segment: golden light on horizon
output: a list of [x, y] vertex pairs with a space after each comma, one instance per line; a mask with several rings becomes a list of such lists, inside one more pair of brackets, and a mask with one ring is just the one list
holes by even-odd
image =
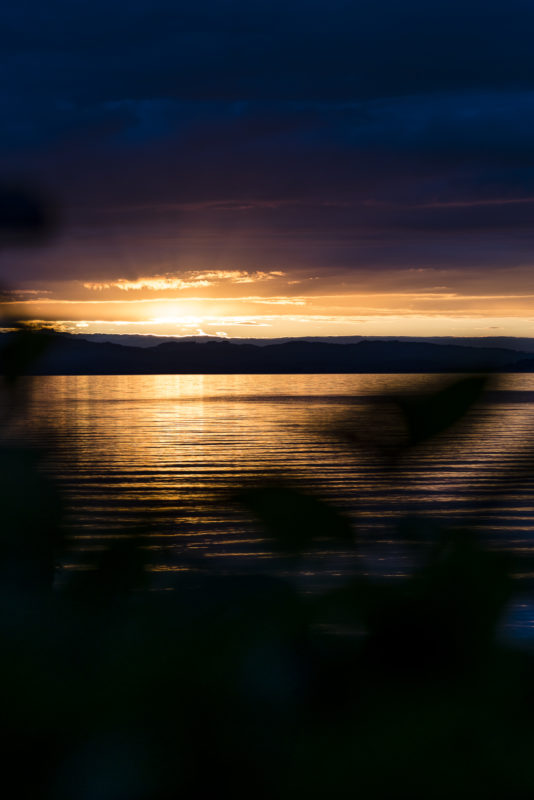
[[178, 275], [169, 273], [96, 281], [58, 281], [41, 289], [28, 285], [13, 293], [13, 299], [1, 302], [7, 312], [13, 304], [24, 318], [59, 330], [83, 333], [106, 333], [117, 332], [177, 336], [208, 334], [233, 337], [376, 336], [530, 336], [534, 327], [534, 292], [520, 291], [517, 276], [511, 271], [506, 280], [500, 275], [492, 291], [458, 275], [449, 285], [430, 284], [426, 270], [407, 270], [402, 281], [397, 274], [396, 285], [386, 286], [381, 275], [338, 282], [300, 273], [298, 278], [283, 270], [202, 270], [190, 270]]

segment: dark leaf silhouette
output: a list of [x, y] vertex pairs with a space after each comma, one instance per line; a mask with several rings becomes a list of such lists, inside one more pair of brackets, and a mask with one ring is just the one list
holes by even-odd
[[16, 244], [40, 243], [54, 232], [56, 228], [56, 215], [50, 202], [42, 197], [41, 193], [31, 188], [15, 183], [2, 183], [0, 187], [0, 242], [4, 240], [11, 245]]
[[437, 435], [458, 422], [480, 398], [488, 383], [488, 376], [474, 376], [460, 379], [451, 385], [447, 385], [428, 395], [424, 394], [414, 397], [407, 396], [397, 398], [397, 403], [403, 413], [409, 436], [409, 444], [414, 445]]
[[352, 537], [351, 526], [347, 519], [328, 504], [313, 496], [284, 486], [266, 486], [250, 489], [240, 494], [238, 498], [254, 515], [263, 525], [280, 550], [291, 552], [299, 552], [312, 547], [316, 544], [328, 540], [347, 543]]
[[7, 382], [12, 383], [19, 377], [25, 374], [34, 362], [51, 349], [57, 342], [58, 337], [53, 333], [33, 330], [16, 321], [16, 330], [12, 332], [8, 340], [0, 351], [0, 361], [1, 369]]

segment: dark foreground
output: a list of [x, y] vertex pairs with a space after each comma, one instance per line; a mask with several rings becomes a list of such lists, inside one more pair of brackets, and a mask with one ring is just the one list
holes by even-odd
[[[290, 487], [281, 477], [269, 484], [235, 488], [226, 501], [243, 505], [262, 525], [276, 558], [276, 571], [261, 559], [253, 577], [189, 563], [183, 572], [177, 567], [172, 589], [157, 592], [150, 587], [145, 533], [151, 529], [150, 515], [139, 519], [138, 525], [110, 538], [105, 547], [88, 555], [85, 567], [58, 579], [64, 552], [61, 496], [40, 469], [36, 454], [7, 441], [1, 451], [2, 537], [0, 580], [1, 694], [3, 783], [16, 786], [17, 795], [38, 798], [128, 798], [146, 800], [220, 795], [267, 798], [324, 797], [530, 797], [534, 788], [534, 660], [528, 652], [499, 643], [498, 624], [521, 582], [513, 575], [530, 572], [528, 555], [515, 565], [510, 552], [490, 550], [481, 534], [469, 528], [450, 530], [431, 520], [413, 516], [402, 521], [398, 534], [411, 554], [413, 572], [402, 579], [358, 574], [326, 592], [300, 593], [294, 585], [305, 553], [325, 547], [358, 547], [358, 533], [340, 513], [301, 488]], [[378, 469], [400, 481], [405, 455], [457, 423], [485, 389], [485, 378], [467, 377], [424, 396], [386, 399], [363, 432], [355, 416], [335, 433], [355, 448], [373, 449]], [[7, 389], [12, 402], [4, 423], [24, 412], [24, 399], [15, 380]], [[384, 437], [385, 416], [392, 407], [405, 421], [398, 438]], [[495, 496], [504, 503], [519, 470], [503, 471]], [[529, 474], [534, 459], [523, 449], [522, 469]]]

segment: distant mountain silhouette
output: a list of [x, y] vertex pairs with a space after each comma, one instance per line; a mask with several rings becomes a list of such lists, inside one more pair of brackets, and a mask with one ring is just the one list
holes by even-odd
[[[397, 341], [404, 343], [412, 342], [419, 343], [449, 345], [457, 345], [481, 348], [500, 348], [534, 354], [534, 338], [524, 337], [497, 336], [449, 337], [444, 336], [430, 337], [404, 336], [312, 336], [298, 337], [298, 341], [332, 344], [355, 344], [365, 341], [378, 341], [382, 342]], [[233, 344], [253, 344], [259, 346], [264, 346], [295, 341], [295, 337], [273, 337], [269, 338], [247, 337], [232, 337], [230, 340], [226, 337], [208, 335], [180, 336], [170, 336], [147, 334], [83, 333], [85, 334], [68, 334], [78, 339], [82, 338], [94, 342], [107, 342], [129, 346], [143, 347], [153, 347], [166, 342], [190, 342], [205, 343], [209, 341], [229, 341]]]
[[521, 372], [530, 372], [534, 371], [534, 357], [528, 353], [529, 357], [524, 359], [519, 360], [514, 366], [514, 371]]
[[[461, 372], [495, 370], [525, 371], [534, 370], [534, 362], [529, 353], [503, 348], [487, 348], [405, 341], [364, 340], [354, 344], [336, 344], [295, 340], [270, 345], [235, 344], [228, 341], [208, 341], [204, 343], [177, 341], [164, 343], [148, 348], [126, 346], [107, 342], [97, 343], [73, 336], [53, 336], [37, 333], [33, 337], [46, 337], [52, 341], [53, 347], [41, 348], [44, 352], [25, 371], [31, 374], [159, 374], [290, 373]], [[2, 343], [7, 344], [19, 334], [5, 334], [0, 337], [0, 369], [5, 373], [11, 368]]]

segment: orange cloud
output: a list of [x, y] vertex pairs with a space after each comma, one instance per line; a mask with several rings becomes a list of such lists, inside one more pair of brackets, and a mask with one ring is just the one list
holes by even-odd
[[233, 283], [251, 283], [283, 277], [285, 272], [279, 271], [258, 271], [250, 272], [242, 270], [214, 270], [210, 271], [191, 271], [184, 274], [188, 277], [179, 277], [168, 274], [143, 277], [132, 280], [122, 278], [107, 282], [84, 282], [83, 287], [92, 290], [103, 290], [115, 288], [125, 291], [135, 290], [133, 291], [145, 290], [158, 291], [204, 287], [225, 281]]

